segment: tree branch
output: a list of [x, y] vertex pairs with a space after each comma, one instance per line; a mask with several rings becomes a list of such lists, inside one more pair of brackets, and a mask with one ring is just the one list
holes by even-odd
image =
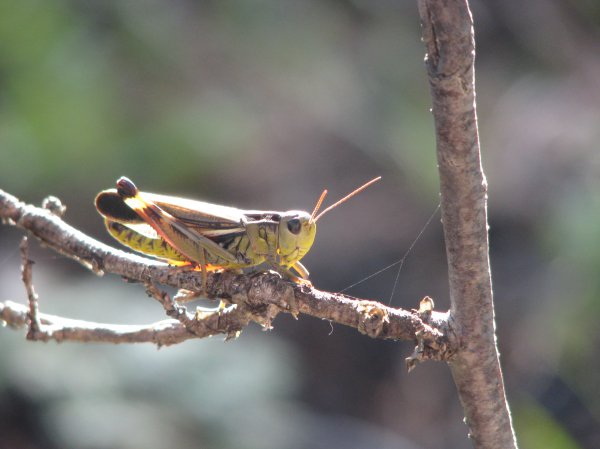
[[[35, 339], [41, 341], [54, 340], [58, 342], [67, 341], [90, 342], [123, 343], [141, 343], [150, 342], [159, 346], [176, 344], [197, 336], [189, 332], [176, 320], [165, 320], [147, 325], [119, 325], [103, 323], [99, 323], [70, 319], [43, 313], [38, 313], [42, 331], [36, 334]], [[29, 326], [29, 310], [27, 306], [10, 301], [0, 302], [0, 320], [17, 329]]]
[[487, 186], [481, 164], [475, 100], [474, 67], [475, 50], [472, 18], [467, 0], [419, 0], [423, 39], [427, 50], [426, 60], [435, 121], [441, 196], [441, 204], [448, 263], [451, 306], [449, 324], [459, 340], [458, 352], [449, 363], [465, 413], [471, 437], [476, 448], [516, 448], [516, 442], [506, 399], [496, 343], [487, 228]]
[[[237, 335], [251, 320], [269, 329], [277, 313], [304, 314], [352, 327], [373, 338], [417, 341], [418, 345], [410, 362], [432, 358], [445, 359], [450, 357], [454, 348], [452, 335], [448, 333], [447, 313], [410, 311], [391, 308], [374, 301], [359, 299], [295, 284], [274, 273], [237, 274], [230, 271], [209, 273], [204, 296], [213, 299], [219, 299], [236, 306], [212, 313], [198, 313], [191, 315], [174, 300], [157, 288], [157, 284], [198, 292], [202, 291], [201, 272], [172, 267], [164, 263], [117, 250], [87, 236], [67, 224], [52, 211], [58, 210], [54, 200], [52, 210], [37, 207], [23, 203], [13, 196], [0, 189], [0, 217], [6, 223], [26, 230], [45, 245], [89, 268], [97, 274], [114, 273], [130, 281], [144, 283], [150, 295], [160, 302], [168, 315], [175, 319], [144, 326], [118, 326], [72, 320], [38, 313], [41, 329], [35, 333], [39, 339], [120, 342], [151, 342], [161, 345], [173, 344], [194, 337], [203, 337], [220, 333], [230, 336]], [[11, 325], [19, 327], [31, 322], [32, 312], [26, 317], [22, 308], [11, 302], [2, 303], [0, 318]]]

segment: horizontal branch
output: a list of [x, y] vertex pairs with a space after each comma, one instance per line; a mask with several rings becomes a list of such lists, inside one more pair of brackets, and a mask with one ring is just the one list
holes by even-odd
[[[373, 338], [419, 341], [421, 348], [418, 358], [447, 358], [452, 351], [452, 339], [447, 330], [447, 314], [430, 311], [422, 313], [388, 307], [375, 301], [354, 298], [346, 295], [321, 291], [305, 285], [299, 285], [284, 279], [272, 272], [241, 274], [226, 270], [208, 274], [204, 296], [237, 305], [239, 316], [228, 325], [223, 311], [213, 318], [209, 327], [217, 333], [231, 334], [247, 321], [252, 320], [268, 328], [277, 313], [304, 314], [352, 327]], [[111, 273], [119, 275], [128, 280], [149, 285], [159, 284], [196, 292], [202, 291], [202, 276], [199, 271], [170, 266], [165, 263], [117, 250], [93, 239], [67, 224], [49, 208], [41, 208], [26, 204], [0, 189], [0, 217], [5, 223], [22, 228], [45, 245], [89, 268], [97, 274]], [[81, 322], [40, 314], [43, 323], [45, 319], [49, 325], [62, 326], [62, 336], [73, 335], [64, 329], [77, 327], [87, 332], [82, 341], [110, 341], [113, 335], [137, 333], [134, 341], [151, 341], [158, 344], [171, 344], [189, 338], [182, 330], [190, 334], [190, 328], [171, 320], [137, 328]], [[167, 326], [168, 332], [160, 342], [152, 335], [158, 327]], [[9, 318], [19, 311], [10, 303], [4, 303], [4, 312]], [[193, 331], [191, 335], [198, 337], [213, 334]], [[195, 321], [202, 322], [206, 317], [195, 316]], [[155, 290], [152, 296], [158, 299]], [[108, 333], [102, 334], [100, 327]], [[11, 321], [4, 316], [3, 321]]]

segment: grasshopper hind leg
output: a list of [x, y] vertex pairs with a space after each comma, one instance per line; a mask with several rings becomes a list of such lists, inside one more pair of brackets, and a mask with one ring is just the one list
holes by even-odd
[[122, 244], [140, 253], [161, 259], [170, 261], [176, 264], [188, 263], [188, 259], [175, 249], [159, 236], [151, 237], [117, 221], [115, 221], [105, 218], [105, 226], [110, 235]]

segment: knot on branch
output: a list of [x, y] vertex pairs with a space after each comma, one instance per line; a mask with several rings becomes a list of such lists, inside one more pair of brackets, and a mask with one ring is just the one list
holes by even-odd
[[451, 358], [455, 351], [453, 346], [450, 341], [447, 327], [443, 331], [431, 325], [434, 303], [430, 297], [426, 296], [421, 300], [419, 310], [412, 311], [418, 316], [420, 323], [415, 333], [417, 344], [412, 354], [405, 359], [409, 373], [419, 363], [423, 361], [430, 360], [447, 361]]
[[442, 332], [428, 325], [424, 324], [422, 328], [417, 331], [415, 335], [417, 340], [417, 345], [411, 355], [405, 359], [409, 373], [419, 363], [428, 360], [448, 361], [454, 351], [449, 349], [449, 345], [447, 339]]
[[66, 205], [63, 204], [60, 199], [52, 195], [45, 198], [42, 203], [42, 207], [58, 217], [63, 217], [66, 211]]
[[386, 327], [390, 322], [388, 311], [377, 304], [372, 302], [362, 301], [356, 305], [357, 310], [360, 314], [358, 325], [358, 331], [372, 338], [378, 338], [384, 332]]

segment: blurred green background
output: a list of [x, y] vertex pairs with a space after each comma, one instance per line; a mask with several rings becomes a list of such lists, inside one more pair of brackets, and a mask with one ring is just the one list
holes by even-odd
[[[185, 196], [250, 209], [311, 209], [323, 188], [330, 188], [330, 202], [376, 174], [384, 180], [321, 220], [315, 245], [304, 261], [317, 288], [337, 291], [403, 256], [438, 203], [435, 143], [416, 2], [364, 1], [66, 1], [0, 1], [0, 188], [36, 205], [52, 193], [68, 204], [67, 222], [114, 246], [92, 204], [95, 194], [125, 174], [146, 191]], [[0, 329], [0, 448], [240, 448], [247, 449], [362, 448], [470, 448], [450, 374], [443, 364], [426, 363], [408, 376], [404, 364], [412, 344], [374, 341], [350, 329], [306, 317], [279, 316], [270, 332], [250, 327], [235, 341], [223, 343], [222, 338], [192, 341], [173, 347], [27, 343], [21, 330]], [[507, 387], [521, 448], [600, 448], [600, 325], [600, 193], [600, 5], [588, 0], [505, 1], [473, 1], [477, 44], [478, 109], [484, 166], [488, 180], [492, 263], [498, 334]], [[33, 244], [34, 280], [42, 311], [95, 321], [142, 324], [163, 319], [161, 307], [145, 296], [142, 288], [109, 275], [101, 280], [69, 260]], [[405, 260], [392, 305], [413, 308], [425, 294], [433, 297], [439, 310], [448, 308], [444, 244], [438, 215]], [[25, 301], [19, 275], [18, 230], [0, 226], [0, 300]], [[396, 272], [391, 269], [348, 293], [388, 302]]]

